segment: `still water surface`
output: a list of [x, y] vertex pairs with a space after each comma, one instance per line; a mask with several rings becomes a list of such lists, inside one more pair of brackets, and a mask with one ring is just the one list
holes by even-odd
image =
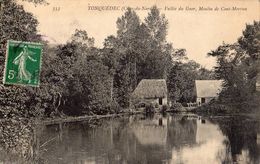
[[260, 121], [255, 120], [245, 117], [222, 117], [204, 118], [194, 115], [170, 115], [164, 116], [160, 115], [148, 116], [138, 115], [136, 116], [125, 117], [110, 119], [106, 119], [89, 123], [87, 122], [65, 124], [43, 127], [37, 133], [38, 153], [41, 163], [66, 164], [162, 164], [203, 164], [236, 163], [246, 164], [249, 163], [256, 164], [260, 163]]

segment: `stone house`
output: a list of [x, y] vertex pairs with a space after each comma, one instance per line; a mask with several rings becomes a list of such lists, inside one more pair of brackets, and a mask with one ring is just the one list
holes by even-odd
[[151, 103], [155, 105], [158, 104], [156, 105], [162, 106], [160, 105], [165, 105], [168, 103], [167, 100], [167, 89], [166, 80], [164, 79], [142, 79], [134, 91], [132, 96], [142, 102]]
[[195, 80], [196, 93], [197, 99], [196, 97], [196, 101], [198, 105], [199, 106], [205, 103], [207, 103], [214, 99], [218, 98], [218, 95], [222, 89], [222, 86], [223, 80]]

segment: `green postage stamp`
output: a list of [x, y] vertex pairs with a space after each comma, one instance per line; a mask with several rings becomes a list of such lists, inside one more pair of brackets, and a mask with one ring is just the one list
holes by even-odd
[[29, 42], [12, 41], [8, 41], [7, 47], [6, 58], [5, 69], [3, 83], [5, 84], [24, 85], [35, 86], [39, 86], [40, 81], [39, 76], [40, 76], [41, 62], [42, 44]]

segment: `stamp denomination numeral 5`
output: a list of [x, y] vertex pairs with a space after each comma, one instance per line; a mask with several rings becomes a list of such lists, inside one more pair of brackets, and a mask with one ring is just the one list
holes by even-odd
[[8, 74], [8, 78], [12, 80], [13, 78], [14, 80], [15, 75], [15, 71], [13, 70], [9, 70]]

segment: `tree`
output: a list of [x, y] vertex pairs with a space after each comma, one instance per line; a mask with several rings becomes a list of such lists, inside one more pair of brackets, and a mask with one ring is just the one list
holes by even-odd
[[[7, 44], [7, 40], [13, 40], [30, 41], [41, 42], [41, 38], [37, 33], [37, 28], [38, 22], [31, 13], [26, 12], [22, 6], [15, 3], [15, 1], [8, 1], [6, 0], [2, 2], [2, 7], [0, 13], [0, 60], [1, 63], [4, 63], [4, 58]], [[22, 115], [27, 117], [31, 115], [35, 115], [34, 116], [39, 114], [37, 110], [29, 110], [30, 103], [27, 103], [31, 100], [30, 89], [16, 86], [1, 86], [0, 90], [1, 94], [1, 108], [7, 115], [5, 116], [16, 115]], [[0, 80], [2, 83], [3, 69], [3, 65], [0, 65]]]
[[147, 30], [148, 36], [146, 44], [147, 49], [146, 54], [145, 63], [142, 71], [144, 71], [143, 75], [147, 78], [151, 79], [152, 78], [158, 79], [159, 78], [166, 78], [167, 72], [170, 67], [171, 63], [171, 55], [173, 52], [173, 48], [171, 44], [167, 43], [166, 38], [167, 34], [168, 22], [164, 14], [160, 14], [160, 13], [159, 9], [155, 6], [153, 6], [145, 19], [145, 20], [144, 24]]
[[167, 75], [167, 83], [169, 100], [173, 103], [179, 102], [184, 103], [191, 102], [195, 101], [195, 80], [205, 80], [214, 79], [214, 75], [212, 71], [208, 70], [205, 68], [201, 67], [201, 65], [192, 60], [188, 60], [185, 49], [175, 49], [172, 55], [172, 66], [169, 71]]
[[[0, 13], [0, 28], [1, 26], [0, 33], [0, 62], [4, 63], [4, 55], [6, 51], [7, 40], [13, 40], [32, 41], [39, 41], [41, 40], [39, 35], [37, 35], [37, 29], [38, 21], [34, 18], [32, 14], [25, 11], [21, 5], [18, 5], [12, 1], [3, 1], [3, 7]], [[3, 72], [3, 66], [0, 66], [0, 71]], [[0, 79], [2, 80], [2, 73]]]
[[167, 28], [168, 23], [164, 15], [161, 15], [158, 8], [154, 6], [143, 23], [140, 20], [136, 13], [132, 9], [128, 8], [124, 15], [117, 20], [117, 36], [111, 36], [106, 39], [103, 51], [106, 55], [112, 57], [109, 63], [110, 67], [113, 62], [116, 66], [114, 70], [113, 87], [114, 99], [124, 108], [128, 107], [131, 93], [142, 79], [155, 79], [166, 78], [166, 76], [171, 64], [171, 55], [173, 51], [172, 45], [166, 42]]
[[118, 102], [120, 106], [124, 108], [128, 107], [129, 103], [129, 98], [130, 92], [136, 87], [137, 83], [137, 62], [140, 57], [141, 53], [140, 43], [141, 39], [140, 35], [140, 22], [139, 18], [135, 12], [129, 8], [128, 8], [124, 15], [120, 18], [118, 18], [117, 23], [117, 28], [118, 28], [116, 37], [111, 36], [106, 39], [105, 46], [103, 50], [104, 54], [103, 56], [107, 59], [107, 56], [112, 57], [111, 59], [106, 61], [106, 63], [113, 72], [113, 98]]
[[87, 32], [83, 30], [76, 30], [69, 41], [64, 45], [59, 45], [56, 53], [56, 57], [52, 60], [55, 65], [49, 69], [47, 75], [49, 79], [47, 83], [50, 85], [56, 86], [58, 87], [52, 88], [61, 96], [58, 96], [62, 98], [59, 109], [65, 113], [71, 115], [94, 114], [103, 114], [108, 112], [110, 103], [110, 88], [111, 84], [109, 71], [108, 67], [103, 64], [102, 59], [102, 54], [101, 50], [93, 47], [94, 43], [94, 39], [88, 36]]
[[256, 76], [259, 71], [259, 49], [260, 37], [259, 39], [260, 33], [260, 22], [255, 22], [251, 25], [247, 25], [245, 30], [243, 31], [243, 35], [239, 38], [237, 43], [231, 44], [224, 44], [220, 46], [215, 50], [209, 53], [209, 55], [216, 57], [218, 65], [215, 69], [216, 74], [217, 78], [224, 80], [224, 88], [219, 97], [222, 98], [222, 101], [229, 102], [246, 102], [251, 100], [254, 92], [255, 92]]

